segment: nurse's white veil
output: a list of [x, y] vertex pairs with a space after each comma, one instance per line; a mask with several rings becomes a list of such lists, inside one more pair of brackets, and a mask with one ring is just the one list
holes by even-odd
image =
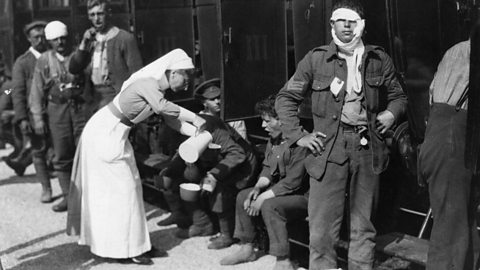
[[193, 69], [194, 67], [192, 60], [182, 49], [174, 49], [141, 69], [133, 74], [122, 84], [121, 91], [125, 89], [134, 82], [139, 79], [146, 78], [153, 78], [159, 81], [164, 76], [166, 70], [189, 69]]

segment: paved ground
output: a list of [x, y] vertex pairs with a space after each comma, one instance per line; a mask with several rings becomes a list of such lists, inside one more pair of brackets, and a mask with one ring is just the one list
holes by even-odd
[[[39, 203], [40, 186], [35, 179], [33, 166], [28, 167], [24, 177], [18, 177], [1, 161], [0, 166], [0, 260], [5, 270], [54, 270], [93, 269], [97, 270], [124, 269], [168, 269], [183, 270], [193, 269], [197, 270], [212, 269], [260, 269], [267, 270], [272, 268], [275, 260], [272, 256], [268, 255], [261, 257], [257, 261], [237, 266], [221, 266], [217, 263], [222, 257], [238, 249], [238, 245], [219, 251], [207, 250], [208, 237], [200, 237], [184, 240], [174, 237], [176, 226], [164, 227], [158, 227], [155, 223], [168, 216], [166, 212], [151, 205], [146, 205], [147, 218], [152, 241], [154, 245], [168, 252], [168, 256], [154, 259], [155, 264], [151, 266], [144, 266], [120, 264], [113, 260], [108, 260], [93, 256], [87, 247], [77, 245], [75, 238], [65, 235], [66, 213], [57, 214], [50, 210], [52, 204], [43, 204]], [[57, 179], [52, 179], [54, 194], [59, 194], [60, 190]], [[0, 157], [8, 154], [12, 149], [0, 150]]]

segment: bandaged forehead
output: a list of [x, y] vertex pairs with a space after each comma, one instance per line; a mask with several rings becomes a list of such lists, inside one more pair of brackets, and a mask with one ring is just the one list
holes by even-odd
[[346, 8], [337, 8], [332, 14], [331, 19], [332, 21], [336, 21], [341, 19], [343, 20], [354, 21], [361, 20], [361, 18], [358, 13], [353, 10]]

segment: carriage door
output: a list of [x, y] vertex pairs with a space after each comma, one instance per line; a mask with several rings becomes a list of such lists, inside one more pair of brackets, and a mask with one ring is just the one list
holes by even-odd
[[390, 39], [393, 49], [393, 56], [397, 69], [401, 74], [405, 83], [404, 90], [408, 97], [408, 117], [410, 129], [415, 140], [419, 143], [423, 141], [429, 109], [429, 87], [437, 68], [437, 66], [446, 50], [457, 42], [468, 38], [468, 27], [464, 27], [465, 19], [461, 17], [464, 12], [465, 1], [452, 1], [430, 0], [426, 1], [404, 0], [387, 0], [390, 16], [392, 37]]
[[277, 92], [283, 86], [287, 79], [286, 56], [286, 41], [285, 0], [265, 0], [261, 1], [247, 0], [218, 0], [221, 8], [220, 13], [221, 30], [223, 35], [222, 58], [223, 95], [222, 106], [224, 120], [230, 120], [254, 116], [254, 104], [260, 99]]
[[[176, 48], [182, 48], [190, 57], [194, 58], [193, 4], [193, 0], [177, 1], [179, 0], [164, 0], [160, 1], [140, 0], [134, 0], [133, 6], [135, 14], [135, 31], [144, 62], [144, 64], [148, 64], [166, 53]], [[175, 94], [174, 100], [191, 97], [193, 85], [190, 90], [179, 95]]]

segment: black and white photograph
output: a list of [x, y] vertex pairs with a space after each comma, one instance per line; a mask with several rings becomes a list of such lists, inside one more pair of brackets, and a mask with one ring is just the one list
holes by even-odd
[[480, 0], [0, 0], [0, 270], [115, 270], [120, 269], [217, 270], [480, 270], [480, 25]]

